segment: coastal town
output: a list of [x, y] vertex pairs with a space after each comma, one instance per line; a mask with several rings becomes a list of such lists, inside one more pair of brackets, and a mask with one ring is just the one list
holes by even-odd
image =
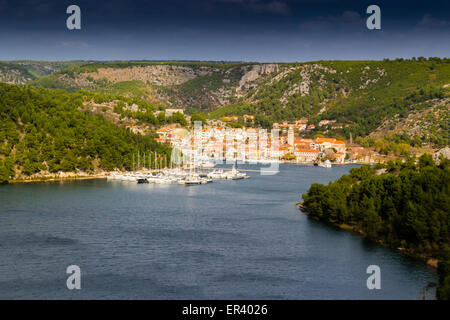
[[[206, 125], [199, 122], [189, 129], [175, 125], [171, 125], [159, 128], [156, 132], [160, 136], [156, 140], [180, 151], [185, 158], [196, 159], [197, 163], [218, 163], [224, 161], [230, 162], [267, 163], [275, 161], [303, 164], [318, 164], [322, 163], [337, 164], [360, 163], [376, 163], [383, 162], [386, 158], [375, 152], [352, 143], [333, 137], [326, 137], [321, 135], [311, 138], [304, 137], [306, 133], [314, 128], [314, 124], [308, 125], [306, 120], [301, 120], [294, 122], [274, 123], [271, 130], [251, 127], [230, 127], [227, 122], [233, 120], [233, 116], [219, 120], [207, 120]], [[334, 121], [322, 120], [318, 126], [328, 125]], [[247, 119], [253, 116], [244, 115]]]
[[[155, 131], [158, 136], [155, 140], [159, 143], [166, 145], [172, 149], [171, 157], [157, 154], [133, 154], [133, 172], [114, 172], [107, 175], [108, 180], [132, 181], [141, 184], [153, 183], [158, 184], [169, 184], [194, 185], [205, 184], [218, 180], [238, 180], [250, 178], [245, 172], [258, 171], [253, 169], [237, 169], [237, 164], [269, 164], [271, 168], [264, 170], [266, 174], [274, 174], [278, 172], [278, 163], [306, 164], [329, 168], [333, 165], [341, 165], [355, 163], [380, 163], [383, 159], [373, 152], [352, 143], [347, 144], [344, 138], [325, 137], [322, 133], [310, 134], [316, 126], [303, 119], [295, 122], [274, 123], [271, 130], [256, 127], [253, 122], [253, 116], [244, 115], [245, 122], [252, 126], [235, 126], [237, 117], [223, 117], [218, 120], [202, 118], [201, 121], [195, 121], [190, 115], [184, 115], [184, 109], [165, 109], [165, 116], [176, 114], [182, 115], [191, 126], [183, 126], [178, 123], [160, 127]], [[321, 120], [317, 126], [333, 125], [335, 121]], [[222, 167], [214, 169], [216, 164], [233, 164], [232, 169]], [[130, 128], [134, 133], [140, 133], [138, 125]]]

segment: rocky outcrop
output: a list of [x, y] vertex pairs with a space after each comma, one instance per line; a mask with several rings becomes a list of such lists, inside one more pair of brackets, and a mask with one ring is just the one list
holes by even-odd
[[367, 66], [362, 69], [362, 73], [360, 79], [361, 84], [359, 88], [360, 89], [364, 89], [368, 87], [369, 85], [377, 83], [380, 79], [386, 75], [386, 71], [384, 69], [376, 68], [375, 67], [374, 74], [370, 75], [370, 70], [371, 70], [369, 66]]
[[257, 64], [252, 66], [251, 70], [250, 70], [243, 75], [239, 82], [239, 86], [242, 87], [250, 85], [248, 84], [257, 80], [263, 75], [268, 75], [270, 74], [279, 72], [279, 65], [277, 64]]
[[[310, 90], [313, 83], [312, 76], [318, 76], [318, 80], [317, 84], [320, 86], [326, 85], [325, 84], [324, 74], [329, 73], [336, 73], [336, 70], [323, 66], [319, 64], [310, 64], [295, 68], [291, 68], [280, 74], [273, 80], [279, 81], [293, 72], [299, 72], [301, 80], [300, 81], [291, 83], [289, 89], [285, 91], [283, 95], [280, 100], [281, 104], [286, 104], [292, 96], [299, 93], [302, 97], [310, 94]], [[282, 75], [282, 77], [278, 76]]]
[[24, 84], [32, 80], [33, 79], [29, 76], [23, 73], [19, 70], [5, 67], [5, 68], [0, 69], [0, 82], [2, 82], [10, 84]]
[[441, 160], [441, 156], [447, 159], [450, 159], [450, 149], [448, 146], [440, 150], [433, 154], [433, 158], [435, 162], [439, 165]]
[[95, 80], [105, 79], [113, 83], [136, 80], [160, 86], [179, 85], [200, 76], [209, 74], [209, 71], [205, 68], [199, 68], [197, 71], [192, 68], [183, 66], [165, 65], [152, 65], [150, 66], [137, 66], [125, 68], [99, 68], [97, 72], [81, 74], [85, 77], [91, 76]]

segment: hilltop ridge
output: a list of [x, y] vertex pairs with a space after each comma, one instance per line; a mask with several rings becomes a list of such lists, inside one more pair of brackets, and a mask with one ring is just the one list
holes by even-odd
[[[262, 123], [269, 123], [305, 119], [317, 126], [320, 120], [335, 120], [335, 124], [317, 129], [316, 131], [347, 137], [392, 137], [403, 136], [406, 143], [433, 146], [447, 146], [449, 141], [448, 131], [450, 84], [450, 59], [418, 57], [408, 61], [403, 59], [376, 61], [322, 61], [299, 63], [222, 63], [216, 62], [126, 61], [75, 63], [65, 68], [58, 66], [49, 74], [31, 76], [24, 71], [15, 83], [71, 91], [86, 90], [104, 94], [112, 94], [143, 99], [154, 105], [185, 109], [188, 113], [200, 112], [211, 118], [218, 119], [225, 116], [237, 116], [241, 122], [244, 114], [258, 115]], [[11, 76], [11, 69], [6, 74], [0, 67], [0, 80]], [[410, 126], [418, 114], [423, 116], [419, 124]]]

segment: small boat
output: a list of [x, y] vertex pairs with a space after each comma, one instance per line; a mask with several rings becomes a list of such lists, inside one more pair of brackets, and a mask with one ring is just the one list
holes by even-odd
[[249, 177], [245, 174], [247, 173], [241, 173], [237, 170], [236, 169], [234, 165], [233, 166], [232, 170], [225, 173], [225, 179], [230, 180], [236, 180], [245, 179]]
[[136, 179], [134, 175], [128, 174], [123, 174], [120, 179], [120, 180], [125, 181], [136, 181]]
[[147, 184], [149, 183], [148, 179], [144, 178], [140, 178], [138, 179], [137, 180], [137, 184]]
[[202, 184], [202, 181], [200, 179], [188, 177], [188, 178], [185, 179], [184, 184], [187, 185], [198, 185]]
[[214, 179], [226, 179], [226, 178], [225, 174], [223, 170], [219, 169], [220, 170], [215, 170], [207, 174], [207, 178]]
[[321, 162], [320, 161], [319, 166], [327, 168], [331, 168], [332, 166], [330, 161], [328, 160], [324, 161], [326, 162]]
[[182, 178], [177, 180], [177, 184], [182, 185], [197, 185], [204, 184], [203, 181], [203, 179], [200, 179], [196, 177], [192, 176], [187, 176], [189, 177]]
[[199, 164], [199, 167], [206, 168], [211, 168], [215, 167], [215, 163], [209, 162], [203, 162]]

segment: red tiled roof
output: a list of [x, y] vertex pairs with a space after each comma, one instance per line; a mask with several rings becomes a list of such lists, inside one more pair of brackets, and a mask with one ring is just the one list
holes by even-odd
[[318, 138], [313, 141], [317, 144], [321, 144], [326, 142], [331, 143], [333, 143], [337, 140], [333, 138]]
[[315, 149], [298, 149], [297, 152], [310, 153], [319, 153], [319, 151]]

